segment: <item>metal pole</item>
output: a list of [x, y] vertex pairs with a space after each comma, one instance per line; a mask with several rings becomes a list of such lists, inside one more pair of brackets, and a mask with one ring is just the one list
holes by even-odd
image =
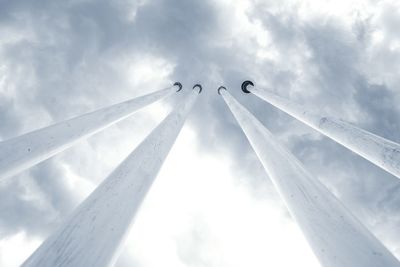
[[177, 91], [181, 91], [182, 85], [177, 82], [173, 86], [139, 97], [85, 114], [41, 129], [36, 130], [8, 140], [0, 142], [0, 180], [14, 175], [47, 159], [68, 148], [81, 139], [88, 137], [129, 116], [140, 109]]
[[305, 108], [288, 100], [267, 91], [258, 88], [250, 81], [245, 81], [242, 85], [242, 90], [246, 93], [251, 93], [255, 95], [297, 119], [308, 125], [316, 130], [366, 159], [381, 168], [400, 179], [400, 145], [396, 143], [354, 126], [339, 119], [320, 115], [306, 110]]
[[276, 188], [280, 194], [291, 214], [301, 229], [322, 266], [327, 267], [342, 267], [346, 266], [357, 267], [375, 267], [379, 266], [392, 267], [399, 267], [400, 263], [363, 224], [356, 219], [328, 189], [316, 178], [306, 171], [304, 167], [258, 120], [223, 88], [218, 90], [244, 132]]
[[147, 137], [96, 189], [50, 237], [24, 262], [23, 267], [83, 267], [94, 266], [98, 267], [111, 266], [115, 263], [128, 230], [146, 194], [150, 188], [179, 133], [190, 110], [197, 99], [200, 90], [194, 90], [191, 94], [154, 129]]

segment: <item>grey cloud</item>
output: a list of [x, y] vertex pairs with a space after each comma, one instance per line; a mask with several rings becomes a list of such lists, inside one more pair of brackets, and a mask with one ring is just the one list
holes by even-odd
[[1, 135], [0, 136], [4, 139], [6, 139], [11, 136], [16, 132], [19, 130], [20, 126], [18, 122], [18, 118], [15, 113], [15, 107], [12, 100], [9, 100], [5, 98], [1, 98], [3, 99], [0, 99], [0, 120], [2, 123]]
[[[9, 74], [7, 80], [16, 93], [15, 97], [4, 97], [0, 93], [0, 136], [4, 139], [34, 128], [128, 98], [133, 90], [114, 64], [118, 59], [149, 54], [164, 58], [175, 67], [170, 79], [181, 81], [188, 90], [196, 82], [203, 83], [204, 91], [188, 121], [197, 132], [199, 149], [207, 153], [214, 151], [230, 155], [233, 161], [232, 167], [238, 179], [245, 180], [251, 193], [256, 196], [278, 199], [277, 195], [240, 128], [216, 91], [218, 86], [224, 85], [291, 149], [310, 171], [322, 180], [372, 229], [397, 248], [395, 228], [399, 225], [398, 193], [399, 181], [330, 140], [322, 137], [310, 129], [252, 95], [244, 95], [239, 88], [244, 79], [254, 79], [257, 84], [266, 85], [280, 94], [312, 106], [316, 106], [343, 118], [355, 109], [367, 115], [368, 121], [358, 118], [353, 121], [364, 128], [398, 142], [399, 111], [394, 100], [400, 98], [392, 81], [390, 85], [371, 82], [366, 75], [368, 68], [366, 62], [374, 19], [359, 20], [352, 32], [340, 26], [335, 19], [303, 21], [293, 8], [276, 13], [268, 11], [278, 3], [269, 2], [259, 3], [248, 12], [249, 21], [261, 20], [263, 29], [270, 34], [273, 41], [271, 48], [279, 53], [279, 62], [268, 59], [257, 60], [257, 42], [248, 39], [248, 47], [244, 47], [234, 39], [228, 47], [217, 42], [228, 37], [229, 25], [224, 24], [219, 8], [213, 1], [155, 0], [126, 8], [124, 1], [17, 1], [0, 2], [0, 25], [28, 35], [13, 43], [0, 46], [0, 54], [8, 68]], [[13, 183], [1, 188], [0, 215], [0, 229], [5, 236], [22, 229], [32, 234], [46, 235], [77, 204], [64, 183], [65, 178], [56, 160], [47, 162], [24, 174]], [[44, 204], [51, 207], [50, 211], [24, 199], [28, 185], [24, 180], [30, 180], [35, 184]], [[374, 55], [394, 67], [398, 61], [399, 53], [388, 52], [383, 48]], [[397, 38], [393, 30], [396, 20], [396, 15], [384, 16], [383, 23], [393, 39]], [[77, 167], [79, 159], [72, 159], [79, 151], [59, 159]], [[192, 236], [190, 246], [201, 245], [201, 241]], [[36, 122], [26, 119], [27, 114], [35, 114]], [[155, 90], [146, 83], [142, 91]], [[190, 256], [193, 251], [183, 251], [183, 258]], [[137, 12], [133, 19], [129, 19], [129, 12]]]
[[22, 230], [27, 231], [32, 235], [41, 236], [46, 235], [57, 226], [65, 215], [71, 212], [76, 205], [76, 197], [73, 192], [67, 189], [65, 173], [59, 165], [52, 160], [49, 160], [34, 167], [30, 170], [19, 175], [17, 179], [10, 180], [8, 185], [2, 184], [0, 189], [1, 193], [0, 209], [2, 215], [0, 218], [0, 231], [3, 237], [16, 233]]
[[354, 98], [359, 106], [368, 116], [365, 122], [361, 123], [365, 128], [370, 129], [375, 133], [386, 138], [400, 143], [400, 138], [397, 133], [399, 132], [400, 128], [398, 117], [399, 111], [396, 99], [396, 94], [384, 85], [370, 84], [361, 79], [355, 83], [356, 91]]

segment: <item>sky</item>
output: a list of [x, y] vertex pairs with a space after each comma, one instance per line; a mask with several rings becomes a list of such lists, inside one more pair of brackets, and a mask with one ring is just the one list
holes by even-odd
[[[138, 214], [116, 267], [188, 266], [192, 267], [215, 266], [298, 266], [319, 267], [318, 262], [292, 219], [241, 130], [216, 90], [222, 84], [286, 145], [314, 176], [318, 177], [382, 242], [396, 257], [400, 259], [400, 181], [396, 178], [254, 96], [242, 94], [240, 87], [243, 80], [252, 79], [257, 85], [308, 107], [343, 119], [367, 130], [399, 143], [400, 77], [397, 70], [400, 63], [400, 2], [393, 0], [370, 1], [366, 0], [262, 0], [140, 0], [75, 0], [65, 1], [43, 0], [0, 0], [0, 140], [5, 140], [74, 116], [164, 88], [176, 81], [181, 81], [186, 91], [199, 82], [204, 89]], [[172, 96], [143, 110], [0, 185], [0, 267], [14, 267], [22, 263], [63, 220], [136, 146], [178, 102], [176, 97]]]

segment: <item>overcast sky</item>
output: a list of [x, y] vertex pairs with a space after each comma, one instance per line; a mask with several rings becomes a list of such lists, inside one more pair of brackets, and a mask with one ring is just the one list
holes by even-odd
[[[400, 181], [363, 159], [252, 95], [243, 95], [240, 90], [241, 81], [251, 78], [259, 87], [271, 90], [294, 101], [343, 119], [388, 139], [399, 142], [400, 89], [400, 3], [395, 0], [237, 0], [233, 1], [223, 0], [73, 0], [65, 1], [43, 0], [0, 0], [0, 140], [4, 140], [55, 122], [166, 87], [175, 81], [181, 81], [187, 91], [197, 82], [205, 88], [139, 213], [117, 267], [189, 266], [198, 267], [272, 266], [277, 267], [302, 266], [319, 267], [317, 262], [299, 230], [292, 220], [237, 123], [215, 90], [222, 84], [247, 107], [295, 154], [311, 173], [317, 177], [400, 259]], [[72, 148], [20, 174], [9, 182], [0, 185], [0, 267], [17, 267], [157, 124], [177, 102], [173, 96], [138, 112], [130, 118], [76, 145]]]

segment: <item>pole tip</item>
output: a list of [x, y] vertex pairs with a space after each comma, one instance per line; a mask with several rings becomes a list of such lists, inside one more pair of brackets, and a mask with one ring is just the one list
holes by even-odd
[[178, 86], [179, 87], [177, 91], [175, 92], [178, 92], [182, 90], [182, 84], [180, 82], [176, 82], [172, 85], [174, 86]]
[[194, 90], [197, 86], [199, 88], [199, 92], [198, 93], [200, 94], [202, 90], [202, 86], [199, 84], [195, 84], [193, 87]]
[[223, 90], [227, 90], [226, 87], [222, 86], [220, 86], [217, 90], [218, 94], [221, 95], [220, 91]]
[[243, 92], [249, 94], [247, 93], [251, 93], [247, 88], [249, 85], [254, 86], [254, 83], [252, 81], [248, 80], [247, 80], [243, 82], [241, 86], [241, 88]]

